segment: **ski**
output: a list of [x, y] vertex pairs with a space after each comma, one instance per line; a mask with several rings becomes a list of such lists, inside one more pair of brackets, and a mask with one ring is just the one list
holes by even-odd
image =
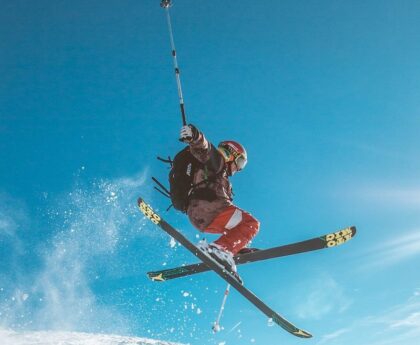
[[[286, 245], [271, 248], [263, 250], [257, 250], [253, 252], [238, 255], [233, 258], [238, 266], [239, 265], [275, 258], [323, 249], [335, 247], [344, 243], [352, 239], [356, 233], [356, 227], [352, 226], [333, 233], [328, 234], [303, 241]], [[150, 272], [147, 273], [148, 277], [154, 281], [164, 281], [187, 276], [203, 272], [210, 271], [209, 267], [203, 263], [194, 264], [168, 269]]]
[[310, 333], [298, 328], [284, 318], [268, 306], [248, 289], [237, 281], [229, 272], [224, 269], [215, 261], [210, 258], [200, 250], [182, 234], [165, 221], [140, 197], [138, 200], [138, 209], [152, 222], [158, 226], [182, 245], [197, 257], [222, 278], [233, 287], [271, 320], [293, 335], [303, 338], [309, 338], [313, 336]]

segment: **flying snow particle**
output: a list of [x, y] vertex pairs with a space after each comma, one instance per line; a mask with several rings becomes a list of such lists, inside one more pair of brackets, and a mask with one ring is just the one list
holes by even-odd
[[272, 318], [269, 318], [267, 324], [270, 328], [271, 327], [274, 326], [274, 322]]
[[176, 246], [176, 242], [174, 238], [172, 237], [171, 236], [170, 243], [170, 247], [173, 248]]
[[191, 293], [185, 292], [183, 293], [183, 297], [187, 297], [191, 295], [189, 294]]
[[106, 199], [106, 200], [108, 203], [115, 202], [118, 198], [117, 194], [115, 192], [111, 191], [109, 195]]
[[199, 308], [197, 308], [196, 312], [198, 315], [202, 313], [202, 310]]

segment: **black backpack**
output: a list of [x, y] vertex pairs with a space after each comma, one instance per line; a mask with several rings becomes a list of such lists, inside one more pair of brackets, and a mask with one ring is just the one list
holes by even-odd
[[161, 189], [156, 187], [154, 188], [167, 197], [171, 199], [172, 204], [169, 208], [173, 206], [176, 209], [185, 213], [188, 206], [189, 197], [194, 187], [193, 182], [194, 174], [199, 167], [204, 165], [200, 162], [191, 154], [189, 146], [188, 146], [176, 154], [173, 160], [169, 158], [167, 159], [157, 158], [160, 160], [171, 165], [171, 168], [169, 174], [169, 183], [170, 187], [169, 190], [153, 177], [152, 178], [158, 185]]
[[203, 165], [191, 154], [189, 146], [182, 150], [174, 157], [169, 175], [170, 195], [173, 207], [185, 213], [188, 206], [188, 202], [189, 196], [193, 189], [194, 188], [193, 181], [194, 174], [199, 166]]
[[198, 168], [204, 168], [207, 174], [207, 169], [205, 165], [198, 160], [191, 154], [189, 146], [177, 153], [173, 160], [157, 157], [159, 160], [170, 164], [171, 168], [169, 174], [169, 182], [170, 186], [169, 190], [159, 182], [156, 178], [152, 177], [153, 181], [161, 188], [153, 187], [166, 197], [171, 199], [172, 204], [169, 206], [168, 211], [172, 206], [177, 210], [186, 213], [188, 207], [189, 201], [193, 194], [195, 198], [211, 201], [217, 199], [217, 196], [213, 190], [206, 188], [206, 185], [210, 182], [215, 181], [218, 175], [207, 176], [204, 181], [197, 184], [193, 183], [194, 175]]

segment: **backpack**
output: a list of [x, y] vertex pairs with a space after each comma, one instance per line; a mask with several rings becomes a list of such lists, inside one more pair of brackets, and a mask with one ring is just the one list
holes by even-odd
[[203, 165], [192, 155], [188, 146], [178, 153], [177, 153], [172, 162], [172, 166], [169, 174], [170, 194], [172, 204], [174, 208], [183, 212], [186, 212], [189, 196], [194, 187], [193, 182], [194, 173], [195, 173], [198, 167]]
[[196, 192], [196, 187], [203, 185], [215, 180], [215, 176], [207, 177], [206, 180], [194, 185], [193, 180], [195, 172], [200, 168], [204, 168], [207, 172], [207, 169], [204, 164], [199, 161], [191, 154], [189, 145], [176, 154], [173, 160], [168, 157], [168, 159], [157, 157], [159, 160], [170, 164], [171, 168], [169, 174], [169, 190], [159, 182], [156, 178], [152, 177], [153, 181], [161, 188], [153, 187], [158, 191], [165, 196], [171, 199], [172, 204], [169, 206], [168, 211], [172, 206], [177, 210], [186, 213], [191, 195], [194, 193], [194, 196], [211, 201], [218, 197], [211, 191], [205, 188], [199, 188], [200, 192]]
[[164, 159], [157, 157], [160, 161], [170, 164], [169, 181], [169, 190], [159, 182], [156, 178], [152, 177], [153, 181], [162, 189], [155, 187], [155, 189], [167, 197], [170, 198], [172, 203], [168, 209], [169, 210], [172, 206], [185, 214], [188, 206], [189, 197], [194, 187], [193, 182], [194, 173], [196, 172], [197, 168], [204, 165], [200, 162], [191, 154], [189, 146], [187, 146], [175, 155], [173, 161], [169, 156], [168, 159]]

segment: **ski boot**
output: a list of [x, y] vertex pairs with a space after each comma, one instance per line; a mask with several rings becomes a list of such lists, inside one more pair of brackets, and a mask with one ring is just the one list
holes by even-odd
[[220, 246], [214, 243], [208, 243], [204, 240], [201, 240], [197, 246], [202, 252], [211, 258], [224, 268], [223, 269], [230, 273], [242, 286], [243, 282], [239, 275], [238, 276], [236, 265], [233, 256], [230, 252], [225, 250]]

